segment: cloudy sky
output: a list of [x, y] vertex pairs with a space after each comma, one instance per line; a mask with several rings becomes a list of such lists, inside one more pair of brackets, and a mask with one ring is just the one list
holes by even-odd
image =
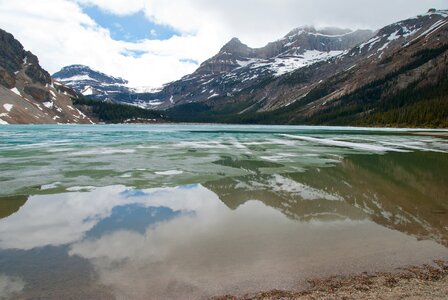
[[61, 67], [72, 64], [84, 64], [108, 74], [125, 78], [134, 86], [159, 86], [194, 71], [200, 63], [216, 53], [222, 45], [235, 36], [250, 46], [259, 47], [284, 35], [293, 28], [304, 25], [325, 26], [336, 26], [355, 29], [360, 28], [377, 29], [390, 23], [426, 12], [431, 7], [442, 9], [448, 8], [445, 0], [244, 0], [0, 0], [0, 28], [12, 33], [25, 47], [40, 58], [41, 65], [51, 73], [58, 71]]

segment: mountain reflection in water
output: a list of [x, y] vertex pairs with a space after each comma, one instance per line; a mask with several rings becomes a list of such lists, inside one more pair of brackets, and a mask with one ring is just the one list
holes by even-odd
[[218, 194], [221, 200], [232, 209], [251, 199], [257, 199], [278, 210], [293, 219], [307, 221], [314, 219], [325, 220], [361, 219], [367, 218], [381, 225], [424, 239], [432, 239], [448, 248], [448, 157], [445, 153], [427, 152], [397, 153], [393, 152], [382, 155], [350, 155], [334, 166], [322, 168], [313, 168], [304, 172], [269, 175], [253, 175], [230, 178], [206, 183], [205, 186]]
[[365, 271], [385, 270], [408, 264], [419, 264], [448, 255], [447, 180], [448, 161], [445, 154], [429, 152], [413, 152], [378, 155], [348, 155], [334, 166], [314, 167], [304, 172], [274, 174], [259, 172], [263, 168], [277, 168], [277, 165], [222, 158], [214, 164], [249, 169], [251, 174], [172, 188], [134, 189], [123, 186], [89, 187], [83, 192], [71, 192], [30, 196], [27, 201], [11, 201], [0, 223], [0, 284], [8, 284], [25, 298], [43, 296], [56, 299], [70, 295], [76, 298], [190, 298], [211, 296], [228, 292], [243, 293], [275, 288], [295, 288], [309, 277]]

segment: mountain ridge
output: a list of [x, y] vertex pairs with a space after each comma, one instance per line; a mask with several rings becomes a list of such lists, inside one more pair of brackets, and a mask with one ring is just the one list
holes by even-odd
[[327, 60], [342, 53], [371, 36], [372, 32], [368, 30], [363, 30], [349, 32], [342, 36], [325, 36], [315, 35], [315, 29], [311, 33], [310, 26], [292, 35], [287, 35], [277, 41], [269, 43], [262, 48], [250, 48], [235, 37], [225, 44], [217, 54], [202, 63], [196, 71], [176, 81], [166, 84], [160, 93], [154, 96], [162, 103], [158, 108], [165, 109], [181, 104], [207, 101], [212, 98], [228, 95], [230, 97], [244, 89], [262, 80], [280, 76], [314, 63]]
[[[381, 28], [370, 39], [355, 46], [344, 54], [297, 69], [281, 76], [260, 80], [232, 95], [224, 95], [205, 101], [173, 107], [167, 110], [182, 121], [192, 120], [210, 122], [280, 124], [298, 124], [384, 126], [415, 126], [448, 127], [447, 106], [445, 96], [447, 71], [448, 17], [447, 10], [431, 11], [426, 14], [400, 21]], [[401, 109], [405, 109], [411, 115], [420, 115], [415, 122], [409, 117], [398, 119], [398, 116], [381, 120], [383, 114], [398, 115]], [[429, 101], [426, 116], [419, 112], [420, 101]], [[432, 121], [430, 115], [435, 116]]]
[[[214, 87], [221, 82], [225, 84], [234, 84], [235, 78], [239, 77], [247, 85], [258, 77], [272, 76], [278, 76], [313, 62], [327, 59], [338, 54], [370, 36], [372, 32], [368, 30], [350, 31], [346, 29], [323, 29], [329, 34], [336, 31], [335, 36], [328, 35], [323, 36], [313, 34], [321, 32], [310, 26], [302, 27], [300, 34], [295, 37], [287, 35], [260, 48], [252, 48], [241, 42], [238, 38], [234, 37], [225, 44], [216, 55], [201, 63], [195, 72], [185, 76], [178, 80], [165, 84], [161, 89], [151, 93], [141, 93], [134, 89], [120, 89], [112, 93], [100, 85], [83, 82], [68, 82], [67, 77], [63, 78], [59, 72], [52, 75], [86, 96], [101, 100], [108, 100], [136, 104], [143, 107], [150, 108], [164, 109], [187, 102], [203, 101], [222, 94], [233, 93], [238, 89], [229, 90], [225, 88], [220, 90], [220, 94], [216, 93]], [[304, 43], [308, 39], [313, 40], [301, 48], [292, 42], [298, 39], [303, 39], [297, 43]], [[85, 93], [87, 87], [93, 86], [98, 93]], [[325, 49], [318, 45], [319, 39], [323, 44], [328, 43]], [[186, 99], [193, 95], [192, 99]]]
[[0, 124], [27, 123], [69, 123], [82, 124], [93, 123], [93, 121], [83, 113], [73, 106], [72, 97], [76, 96], [76, 92], [58, 83], [52, 79], [49, 73], [40, 66], [38, 58], [29, 51], [26, 51], [20, 42], [14, 38], [12, 34], [0, 29]]
[[[293, 29], [283, 37], [260, 48], [251, 48], [234, 37], [223, 46], [217, 54], [203, 62], [196, 71], [177, 80], [166, 84], [159, 90], [129, 89], [126, 80], [108, 75], [81, 65], [68, 66], [53, 75], [77, 92], [98, 100], [126, 103], [142, 107], [163, 110], [173, 121], [242, 123], [386, 126], [413, 126], [448, 127], [448, 112], [446, 97], [448, 90], [448, 10], [431, 10], [426, 13], [390, 24], [376, 31], [329, 28], [317, 29], [311, 26], [304, 26]], [[26, 71], [38, 81], [49, 86], [49, 74], [27, 66]], [[0, 81], [5, 86], [13, 84], [14, 79], [4, 61], [0, 71]], [[21, 63], [11, 59], [9, 68]], [[406, 117], [399, 116], [401, 111], [406, 112]], [[3, 56], [7, 58], [9, 54], [5, 52]]]

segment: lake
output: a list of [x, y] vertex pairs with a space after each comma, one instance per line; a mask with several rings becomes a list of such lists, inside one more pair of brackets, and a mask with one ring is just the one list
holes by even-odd
[[307, 286], [307, 279], [356, 272], [391, 271], [399, 267], [429, 263], [435, 259], [448, 259], [448, 139], [430, 130], [428, 135], [418, 135], [414, 130], [284, 126], [193, 125], [7, 125], [0, 128], [0, 298], [91, 299], [196, 299], [228, 294], [241, 294], [273, 289], [299, 289]]

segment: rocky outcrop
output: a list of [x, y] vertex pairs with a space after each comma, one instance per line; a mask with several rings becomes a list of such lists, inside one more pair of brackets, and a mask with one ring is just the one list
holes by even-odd
[[20, 43], [9, 33], [5, 31], [0, 29], [0, 67], [10, 74], [12, 74], [20, 69], [27, 54]]
[[[10, 34], [0, 29], [0, 68], [2, 75], [0, 75], [11, 89], [12, 81], [10, 78], [14, 78], [14, 76], [22, 67], [24, 64], [26, 67], [25, 72], [33, 82], [43, 84], [43, 85], [51, 83], [51, 78], [48, 72], [41, 68], [38, 61], [38, 58], [29, 51], [25, 51], [22, 45]], [[5, 79], [9, 77], [9, 81]]]
[[6, 69], [0, 68], [0, 85], [2, 85], [10, 89], [14, 87], [16, 83], [14, 76], [9, 72]]
[[36, 56], [30, 53], [26, 56], [26, 68], [25, 72], [27, 76], [31, 79], [33, 83], [38, 83], [42, 85], [44, 85], [51, 84], [52, 80], [50, 75], [47, 71], [40, 67], [38, 60]]
[[218, 54], [206, 61], [202, 63], [195, 73], [197, 74], [220, 73], [227, 73], [241, 66], [237, 60], [246, 60], [249, 58], [257, 58], [257, 52], [241, 42], [238, 38], [232, 38], [229, 42], [222, 47]]
[[37, 57], [29, 51], [24, 50], [23, 46], [10, 34], [0, 29], [0, 124], [33, 123], [91, 123], [91, 120], [73, 106], [71, 98], [76, 95], [76, 92], [54, 81], [46, 70], [41, 67]]

